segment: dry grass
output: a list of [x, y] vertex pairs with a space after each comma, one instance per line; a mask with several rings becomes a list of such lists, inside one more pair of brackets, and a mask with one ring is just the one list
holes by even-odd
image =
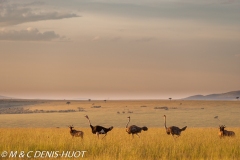
[[[132, 160], [143, 159], [190, 159], [240, 159], [240, 130], [239, 126], [240, 122], [239, 116], [240, 112], [240, 101], [184, 101], [180, 100], [162, 101], [106, 101], [72, 101], [68, 106], [65, 101], [22, 101], [12, 102], [12, 100], [0, 101], [0, 107], [20, 106], [32, 110], [38, 109], [41, 110], [50, 110], [54, 109], [58, 110], [75, 109], [79, 107], [84, 108], [85, 112], [59, 113], [10, 114], [0, 114], [0, 138], [0, 154], [4, 151], [22, 151], [26, 152], [31, 151], [87, 151], [85, 155], [84, 159], [106, 159]], [[87, 120], [84, 115], [88, 114], [93, 125], [101, 125], [105, 127], [109, 127], [113, 125], [114, 129], [102, 140], [98, 140], [96, 136], [92, 134]], [[175, 140], [170, 136], [165, 133], [163, 126], [163, 115], [167, 115], [167, 126], [175, 125], [179, 127], [188, 126], [187, 130], [183, 132], [181, 136]], [[131, 120], [130, 125], [135, 124], [139, 126], [147, 126], [149, 131], [140, 133], [141, 138], [135, 137], [134, 139], [126, 133], [124, 128], [128, 120], [126, 116], [131, 116]], [[236, 133], [236, 137], [220, 139], [218, 136], [219, 131], [218, 126], [221, 124], [227, 125], [227, 130], [232, 130]], [[75, 129], [84, 131], [85, 135], [83, 140], [77, 137], [72, 138], [69, 132], [68, 125], [74, 125]], [[156, 107], [168, 107], [168, 110], [162, 109], [153, 109]], [[101, 106], [101, 108], [92, 108], [92, 106]], [[220, 119], [213, 119], [216, 115]], [[134, 113], [127, 113], [129, 111]]]
[[[84, 159], [103, 159], [107, 160], [117, 159], [121, 160], [123, 159], [127, 160], [148, 159], [150, 160], [155, 159], [217, 159], [215, 160], [224, 159], [240, 159], [240, 148], [239, 143], [240, 139], [238, 135], [240, 135], [240, 128], [231, 128], [229, 129], [234, 130], [237, 136], [234, 138], [228, 138], [220, 139], [218, 136], [218, 129], [212, 128], [192, 128], [188, 129], [182, 133], [181, 137], [174, 139], [173, 137], [166, 134], [164, 129], [154, 128], [150, 128], [149, 131], [140, 133], [140, 138], [136, 137], [134, 138], [126, 133], [124, 128], [115, 128], [103, 139], [98, 140], [96, 136], [91, 133], [90, 128], [85, 128], [81, 129], [85, 132], [85, 136], [83, 140], [77, 137], [72, 138], [68, 128], [53, 129], [49, 128], [18, 128], [10, 129], [2, 128], [0, 131], [0, 152], [3, 151], [23, 151], [26, 153], [30, 151], [60, 151], [58, 152], [67, 151], [87, 151], [85, 154]], [[59, 158], [60, 159], [66, 159], [64, 158]]]

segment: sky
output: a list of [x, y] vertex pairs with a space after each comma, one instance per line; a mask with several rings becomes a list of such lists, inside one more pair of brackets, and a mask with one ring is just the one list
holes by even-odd
[[17, 98], [44, 99], [162, 99], [172, 98], [176, 99], [198, 94], [202, 95], [240, 90], [240, 0], [114, 0], [4, 0], [0, 0], [0, 95]]

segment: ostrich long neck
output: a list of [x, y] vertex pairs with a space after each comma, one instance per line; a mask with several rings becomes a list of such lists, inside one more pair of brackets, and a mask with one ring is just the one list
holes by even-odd
[[127, 128], [130, 121], [130, 117], [126, 125], [126, 129]]
[[165, 129], [167, 129], [166, 122], [166, 116], [164, 116], [164, 121]]
[[91, 119], [87, 118], [89, 122], [90, 126], [91, 124], [90, 120]]

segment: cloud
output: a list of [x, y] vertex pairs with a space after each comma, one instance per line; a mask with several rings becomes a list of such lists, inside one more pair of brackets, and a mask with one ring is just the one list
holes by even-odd
[[240, 58], [240, 54], [235, 54], [235, 57]]
[[142, 37], [140, 38], [139, 38], [135, 41], [140, 42], [149, 42], [157, 39], [154, 37]]
[[23, 4], [13, 3], [5, 3], [3, 2], [0, 6], [0, 25], [4, 26], [11, 25], [21, 24], [21, 23], [38, 21], [45, 20], [53, 20], [66, 18], [79, 17], [78, 15], [73, 13], [69, 13], [65, 11], [50, 11], [42, 8], [44, 7], [37, 7], [35, 6], [42, 5], [41, 3], [27, 3]]
[[117, 36], [112, 38], [111, 39], [112, 42], [117, 42], [123, 39], [121, 38], [123, 37]]
[[100, 36], [96, 36], [91, 40], [96, 41], [100, 39]]
[[64, 37], [57, 34], [53, 31], [40, 32], [38, 29], [29, 27], [30, 28], [26, 28], [28, 29], [18, 31], [14, 30], [10, 30], [4, 29], [0, 30], [0, 40], [17, 41], [43, 41], [60, 40], [66, 40], [68, 39]]

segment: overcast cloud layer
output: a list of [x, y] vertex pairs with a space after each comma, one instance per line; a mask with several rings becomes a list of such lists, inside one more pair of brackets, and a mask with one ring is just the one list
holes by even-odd
[[78, 15], [73, 13], [69, 13], [65, 11], [58, 11], [57, 9], [54, 11], [50, 10], [51, 8], [47, 7], [44, 2], [38, 1], [20, 1], [23, 3], [21, 3], [17, 1], [6, 1], [2, 0], [0, 6], [0, 26], [2, 27], [6, 27], [0, 30], [0, 40], [21, 41], [47, 41], [55, 39], [62, 40], [66, 40], [64, 36], [61, 36], [57, 34], [53, 31], [46, 31], [41, 33], [37, 28], [28, 27], [27, 29], [21, 30], [10, 30], [6, 29], [7, 26], [11, 26], [29, 22], [43, 21], [50, 20], [57, 20], [67, 18], [79, 17]]
[[12, 30], [8, 30], [4, 29], [0, 31], [0, 40], [4, 40], [21, 41], [46, 41], [56, 39], [60, 39], [60, 38], [64, 39], [64, 37], [61, 37], [53, 31], [49, 31], [43, 32], [44, 33], [39, 32], [39, 30], [35, 28], [30, 28], [30, 27], [25, 30], [16, 31]]
[[30, 22], [45, 20], [53, 20], [67, 18], [78, 17], [78, 15], [73, 13], [61, 12], [57, 11], [52, 11], [47, 8], [43, 7], [45, 6], [43, 2], [39, 1], [35, 1], [30, 3], [25, 3], [22, 0], [23, 3], [18, 3], [18, 1], [14, 1], [16, 2], [15, 4], [13, 0], [12, 3], [8, 3], [7, 1], [3, 1], [0, 7], [1, 8], [0, 13], [0, 24], [5, 25], [14, 25], [23, 23]]
[[0, 95], [13, 97], [28, 98], [53, 98], [120, 99], [142, 98], [146, 99], [179, 98], [195, 94], [206, 94], [227, 92], [239, 89], [240, 76], [239, 72], [240, 64], [240, 0], [234, 0], [141, 0], [30, 0], [0, 0]]

